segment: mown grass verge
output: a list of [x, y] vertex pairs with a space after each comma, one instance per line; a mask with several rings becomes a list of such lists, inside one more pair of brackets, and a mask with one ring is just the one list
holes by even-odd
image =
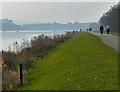
[[67, 40], [63, 43], [62, 43], [55, 48], [50, 51], [49, 52], [47, 56], [41, 59], [40, 57], [37, 63], [36, 61], [34, 64], [34, 68], [30, 70], [30, 71], [27, 75], [28, 83], [25, 84], [17, 90], [114, 90], [118, 89], [118, 53], [113, 49], [105, 44], [97, 37], [91, 34], [86, 32], [83, 32], [76, 35], [76, 36], [71, 39]]

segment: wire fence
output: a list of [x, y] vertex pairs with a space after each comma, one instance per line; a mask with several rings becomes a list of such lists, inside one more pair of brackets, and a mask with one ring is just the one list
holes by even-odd
[[3, 61], [2, 68], [2, 90], [8, 90], [12, 89], [17, 90], [15, 89], [19, 86], [22, 86], [23, 83], [25, 83], [25, 77], [23, 76], [25, 73], [25, 71], [21, 68], [23, 67], [22, 64], [21, 64], [16, 67], [12, 67], [12, 69], [9, 69], [4, 63]]

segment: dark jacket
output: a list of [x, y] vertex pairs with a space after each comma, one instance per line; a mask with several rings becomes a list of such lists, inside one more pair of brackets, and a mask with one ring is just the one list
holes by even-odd
[[103, 31], [104, 29], [104, 27], [102, 26], [100, 26], [100, 31]]

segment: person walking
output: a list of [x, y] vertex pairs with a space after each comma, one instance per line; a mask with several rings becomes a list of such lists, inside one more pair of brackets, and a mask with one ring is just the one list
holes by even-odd
[[82, 32], [82, 29], [80, 29], [80, 32]]
[[100, 27], [100, 33], [103, 34], [104, 28], [102, 24]]
[[109, 34], [110, 30], [110, 26], [108, 24], [106, 27], [107, 34]]

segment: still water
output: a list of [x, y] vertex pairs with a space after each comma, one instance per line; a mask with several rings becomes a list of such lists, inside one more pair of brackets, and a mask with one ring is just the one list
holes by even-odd
[[8, 47], [12, 47], [11, 48], [13, 47], [13, 43], [16, 41], [20, 44], [21, 43], [23, 39], [30, 41], [32, 37], [33, 38], [35, 36], [41, 35], [42, 34], [50, 36], [52, 36], [56, 34], [64, 34], [69, 30], [65, 31], [67, 30], [56, 30], [58, 31], [54, 30], [56, 31], [49, 30], [45, 30], [41, 31], [43, 30], [31, 31], [24, 31], [26, 30], [22, 31], [23, 30], [16, 32], [18, 31], [12, 31], [0, 32], [0, 51], [3, 50], [8, 50]]

